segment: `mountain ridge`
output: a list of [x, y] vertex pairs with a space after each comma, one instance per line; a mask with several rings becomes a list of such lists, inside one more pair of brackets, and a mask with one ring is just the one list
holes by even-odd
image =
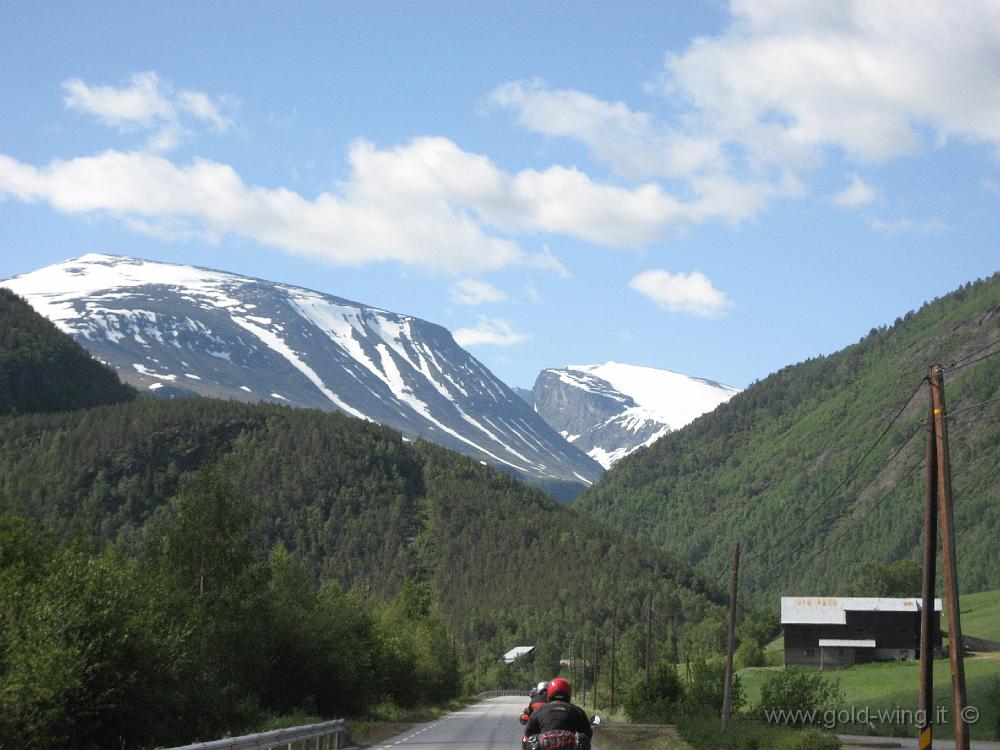
[[532, 392], [534, 409], [567, 440], [583, 450], [607, 469], [625, 456], [642, 447], [648, 446], [669, 432], [678, 429], [732, 397], [739, 390], [714, 381], [665, 370], [608, 361], [597, 365], [572, 365], [561, 368], [548, 368], [539, 374]]
[[[997, 467], [1000, 425], [993, 403], [1000, 395], [1000, 276], [1000, 273], [959, 289], [870, 332], [858, 342], [836, 353], [791, 365], [755, 383], [721, 407], [619, 462], [599, 483], [576, 499], [575, 507], [685, 559], [710, 575], [727, 570], [731, 543], [742, 542], [741, 584], [751, 595], [774, 597], [782, 593], [829, 594], [849, 586], [866, 562], [891, 563], [904, 558], [919, 559], [922, 517], [924, 443], [917, 439], [928, 408], [922, 382], [931, 364], [968, 363], [947, 373], [948, 402], [951, 413], [952, 470], [963, 585], [974, 591], [1000, 587], [991, 540], [1000, 535], [1000, 478]], [[966, 359], [981, 348], [986, 354]]]
[[172, 387], [209, 396], [335, 410], [397, 428], [409, 439], [425, 438], [533, 480], [590, 484], [601, 475], [601, 467], [568, 443], [490, 371], [456, 343], [447, 329], [428, 321], [303, 288], [219, 271], [103, 254], [90, 254], [0, 282], [26, 298], [36, 309], [87, 348], [97, 358], [112, 365], [127, 382], [150, 392]]

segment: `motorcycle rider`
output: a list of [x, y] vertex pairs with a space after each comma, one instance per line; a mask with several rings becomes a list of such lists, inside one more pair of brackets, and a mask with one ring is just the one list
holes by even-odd
[[529, 704], [522, 712], [520, 719], [521, 724], [525, 724], [533, 713], [537, 709], [546, 704], [547, 700], [546, 694], [547, 694], [548, 683], [544, 681], [538, 683], [537, 687], [532, 690]]
[[525, 730], [525, 737], [538, 736], [542, 748], [549, 747], [562, 748], [585, 747], [589, 748], [589, 741], [593, 734], [591, 724], [582, 708], [571, 703], [572, 688], [569, 682], [561, 677], [556, 677], [547, 685], [547, 703], [533, 712], [528, 721]]

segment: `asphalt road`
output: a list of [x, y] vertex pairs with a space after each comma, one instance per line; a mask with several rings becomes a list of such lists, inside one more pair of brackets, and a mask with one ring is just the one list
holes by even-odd
[[405, 733], [372, 746], [372, 750], [403, 750], [410, 748], [425, 750], [520, 750], [522, 727], [518, 720], [521, 710], [528, 700], [524, 697], [503, 697], [484, 701], [426, 724], [416, 725]]

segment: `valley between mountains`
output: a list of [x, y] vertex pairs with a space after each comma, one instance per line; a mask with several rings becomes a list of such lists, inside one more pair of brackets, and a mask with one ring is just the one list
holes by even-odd
[[89, 254], [0, 283], [21, 296], [98, 359], [111, 365], [124, 381], [160, 398], [199, 396], [338, 411], [397, 429], [408, 439], [422, 438], [481, 460], [537, 484], [564, 498], [594, 483], [616, 460], [712, 409], [736, 393], [736, 389], [674, 373], [613, 363], [542, 371], [527, 404], [437, 324], [299, 287], [222, 272], [111, 255]]
[[[659, 668], [687, 660], [717, 685], [712, 659], [726, 641], [720, 572], [732, 539], [745, 540], [740, 640], [761, 650], [775, 634], [774, 601], [787, 592], [851, 593], [869, 571], [916, 558], [920, 543], [922, 379], [929, 361], [947, 363], [961, 573], [965, 591], [998, 588], [995, 542], [1000, 529], [997, 471], [1000, 440], [1000, 276], [975, 282], [869, 333], [844, 351], [792, 365], [736, 394], [715, 383], [614, 363], [543, 370], [530, 396], [502, 385], [436, 325], [322, 295], [198, 269], [150, 268], [133, 259], [87, 256], [4, 283], [0, 301], [0, 607], [0, 628], [7, 717], [35, 715], [37, 674], [47, 674], [46, 690], [86, 710], [53, 713], [38, 728], [0, 724], [5, 737], [91, 732], [103, 742], [127, 732], [141, 744], [214, 735], [311, 704], [325, 716], [366, 709], [384, 699], [403, 707], [543, 677], [571, 650], [613, 647], [622, 684], [642, 687], [646, 640]], [[567, 507], [522, 481], [564, 480], [594, 463], [594, 484]], [[670, 381], [686, 390], [690, 409], [715, 407], [699, 418], [651, 401], [643, 387]], [[427, 423], [489, 438], [480, 449], [454, 437], [468, 456], [433, 443]], [[536, 661], [512, 671], [496, 657], [518, 642], [535, 645]], [[586, 433], [591, 447], [622, 455], [606, 473], [575, 444]], [[535, 475], [486, 461], [501, 449], [515, 448]], [[633, 433], [640, 445], [616, 447], [595, 424]], [[380, 423], [361, 406], [408, 421], [410, 433]], [[127, 677], [130, 686], [124, 713], [105, 710]], [[338, 366], [354, 389], [338, 393], [329, 386]], [[187, 397], [249, 392], [270, 399]], [[493, 418], [471, 416], [472, 404], [486, 404]], [[310, 408], [290, 408], [291, 396], [313, 400]], [[601, 691], [609, 690], [607, 669], [597, 671]], [[429, 342], [456, 349], [447, 360]], [[38, 665], [62, 663], [51, 675]]]

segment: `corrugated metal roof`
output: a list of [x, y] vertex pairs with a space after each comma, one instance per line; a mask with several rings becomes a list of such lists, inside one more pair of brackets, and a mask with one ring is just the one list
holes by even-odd
[[876, 641], [873, 639], [820, 639], [818, 642], [819, 647], [856, 648], [876, 648]]
[[[846, 615], [847, 611], [864, 612], [884, 611], [889, 612], [918, 612], [921, 605], [921, 598], [878, 598], [856, 597], [781, 597], [781, 624], [846, 624]], [[936, 611], [942, 611], [942, 599], [936, 598], [933, 603]]]
[[535, 646], [522, 646], [513, 648], [502, 657], [505, 662], [510, 663], [522, 656], [529, 654], [534, 650]]

